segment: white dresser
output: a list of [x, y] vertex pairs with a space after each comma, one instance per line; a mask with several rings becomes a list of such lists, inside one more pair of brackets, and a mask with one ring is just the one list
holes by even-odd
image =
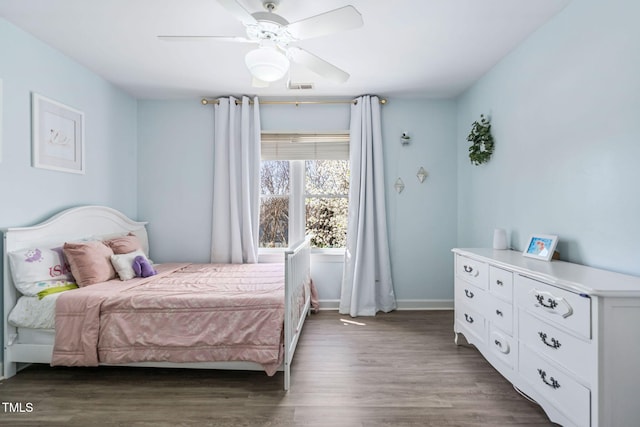
[[547, 262], [524, 257], [517, 251], [485, 249], [453, 249], [455, 256], [455, 342], [460, 332], [494, 367], [520, 390], [540, 404], [551, 420], [564, 426], [621, 427], [640, 426], [640, 278], [560, 261]]

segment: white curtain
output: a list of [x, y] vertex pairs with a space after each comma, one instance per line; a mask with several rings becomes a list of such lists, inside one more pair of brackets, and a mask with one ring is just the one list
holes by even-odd
[[396, 308], [396, 304], [391, 275], [386, 219], [382, 142], [379, 98], [374, 96], [362, 96], [351, 108], [350, 149], [351, 177], [349, 195], [349, 207], [347, 231], [347, 244], [339, 310], [341, 314], [348, 314], [352, 316], [373, 316], [379, 311], [387, 312]]
[[213, 189], [212, 240], [211, 261], [215, 263], [256, 263], [258, 259], [259, 215], [260, 130], [259, 105], [257, 96], [253, 100], [253, 106], [249, 98], [244, 96], [238, 106], [234, 97], [220, 99], [218, 104], [214, 106], [214, 166]]

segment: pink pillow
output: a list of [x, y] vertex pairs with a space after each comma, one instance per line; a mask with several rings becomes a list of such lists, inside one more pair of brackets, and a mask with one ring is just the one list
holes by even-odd
[[117, 255], [120, 254], [127, 254], [133, 252], [137, 250], [143, 250], [141, 243], [135, 235], [129, 234], [130, 235], [110, 239], [103, 242], [112, 249], [113, 253]]
[[110, 280], [116, 277], [115, 272], [111, 263], [111, 257], [114, 253], [110, 247], [99, 241], [93, 241], [82, 243], [65, 243], [63, 247], [63, 252], [70, 266], [73, 275], [77, 283], [81, 287]]

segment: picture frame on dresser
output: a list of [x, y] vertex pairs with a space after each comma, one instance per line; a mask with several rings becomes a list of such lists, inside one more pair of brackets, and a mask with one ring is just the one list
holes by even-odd
[[527, 241], [527, 243], [523, 252], [523, 256], [546, 261], [550, 261], [555, 251], [559, 237], [555, 235], [537, 234], [532, 234]]
[[84, 113], [71, 107], [36, 93], [32, 93], [32, 153], [33, 167], [79, 174], [85, 174], [84, 133]]

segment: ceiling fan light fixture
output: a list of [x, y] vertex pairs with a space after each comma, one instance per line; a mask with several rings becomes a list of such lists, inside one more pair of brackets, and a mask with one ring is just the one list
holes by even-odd
[[273, 82], [279, 80], [284, 77], [288, 70], [290, 65], [289, 61], [286, 56], [275, 47], [269, 46], [263, 46], [247, 53], [245, 60], [246, 65], [253, 77], [264, 82]]

